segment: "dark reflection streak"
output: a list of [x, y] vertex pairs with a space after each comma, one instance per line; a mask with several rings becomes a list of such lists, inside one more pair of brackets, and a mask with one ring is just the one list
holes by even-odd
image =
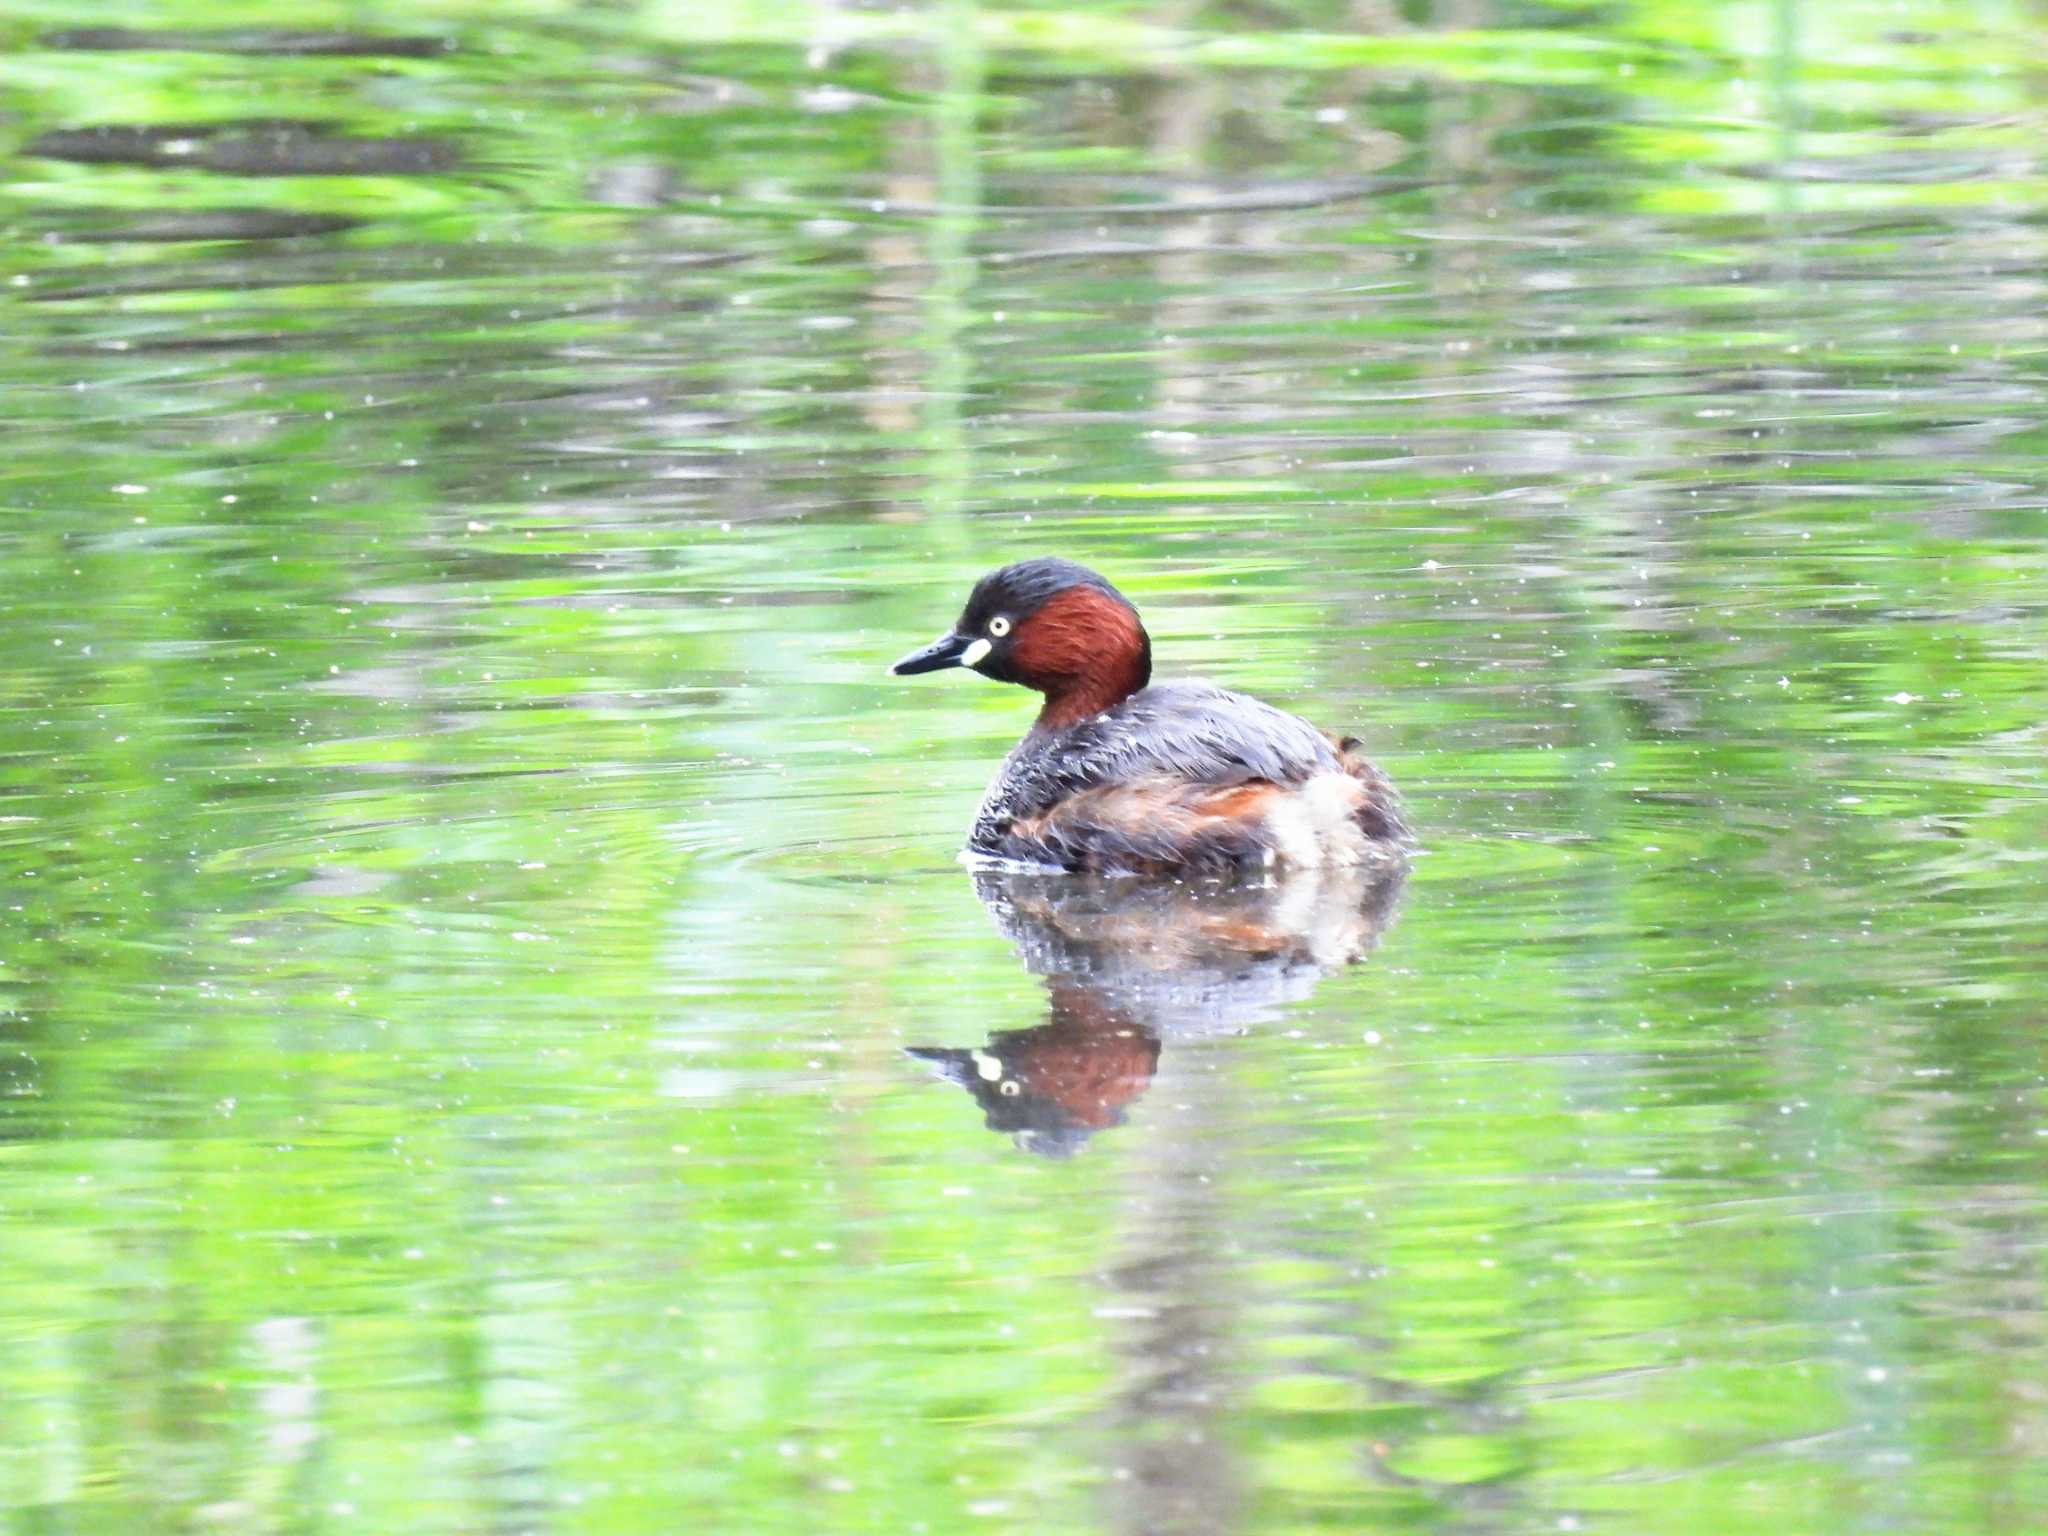
[[[82, 283], [64, 287], [38, 286], [20, 296], [26, 302], [45, 305], [84, 300], [169, 294], [199, 293], [230, 287], [228, 280], [194, 281], [191, 274], [167, 274], [152, 280], [125, 279], [93, 283]], [[269, 278], [251, 274], [235, 280], [231, 286], [238, 292], [255, 292], [309, 286], [303, 273], [291, 273]]]
[[[373, 282], [413, 284], [422, 296], [421, 309], [427, 293], [486, 281], [497, 273], [487, 260], [465, 270], [437, 271], [392, 260], [384, 254], [357, 262], [353, 252], [329, 265], [302, 265], [272, 277], [253, 273], [245, 263], [164, 273], [159, 267], [144, 267], [111, 280], [60, 287], [44, 285], [23, 290], [18, 297], [29, 302], [51, 303], [81, 299], [222, 290], [236, 292], [346, 285]], [[599, 301], [545, 303], [531, 298], [520, 309], [525, 323], [592, 317], [626, 318], [669, 315], [714, 307], [714, 301], [628, 300], [609, 298]], [[502, 312], [502, 307], [471, 296], [460, 305], [440, 304], [435, 312], [442, 317]], [[683, 264], [694, 270], [742, 264], [751, 258], [743, 254], [709, 255]]]
[[360, 137], [332, 132], [328, 124], [316, 121], [265, 119], [223, 123], [139, 125], [111, 124], [52, 130], [34, 137], [19, 153], [81, 164], [126, 164], [165, 169], [196, 169], [243, 176], [340, 176], [433, 174], [452, 170], [462, 162], [459, 150], [451, 141], [420, 136]]
[[244, 332], [214, 336], [174, 335], [132, 340], [120, 345], [111, 345], [105, 341], [53, 344], [43, 349], [43, 354], [50, 357], [95, 358], [113, 356], [129, 357], [154, 355], [262, 353], [273, 351], [293, 339], [282, 332]]
[[1996, 160], [1977, 158], [1940, 161], [1918, 152], [1911, 155], [1877, 156], [1814, 162], [1770, 161], [1726, 166], [1726, 174], [1743, 179], [1781, 184], [1800, 183], [1827, 186], [1954, 184], [2001, 181], [2024, 182], [2031, 168], [2028, 160], [2020, 155]]
[[126, 223], [68, 230], [48, 229], [39, 238], [50, 244], [182, 243], [187, 242], [275, 240], [336, 233], [359, 227], [364, 220], [346, 215], [304, 214], [258, 209], [219, 209], [151, 214]]
[[[1146, 257], [1183, 253], [1195, 248], [1179, 242], [1163, 243], [1095, 243], [1037, 250], [992, 253], [984, 258], [990, 265], [1010, 266], [1065, 260]], [[1234, 249], [1219, 242], [1210, 248], [1226, 255]]]
[[[1305, 210], [1424, 189], [1432, 184], [1420, 178], [1388, 178], [1347, 182], [1327, 187], [1203, 196], [1194, 195], [1168, 202], [1137, 202], [1033, 205], [991, 204], [964, 206], [888, 201], [881, 211], [889, 215], [916, 218], [978, 217], [1001, 222], [1039, 222], [1067, 218], [1123, 217], [1152, 220], [1218, 214]], [[858, 204], [863, 213], [874, 211], [870, 204]]]
[[[1666, 1485], [1697, 1480], [1702, 1471], [1753, 1465], [1763, 1453], [1788, 1455], [1845, 1442], [1853, 1436], [1854, 1429], [1842, 1428], [1806, 1434], [1745, 1441], [1731, 1450], [1690, 1462], [1683, 1467], [1652, 1472], [1635, 1470], [1612, 1472], [1596, 1480], [1603, 1486], [1617, 1487]], [[1881, 1523], [1869, 1529], [1912, 1529], [1910, 1525], [1896, 1527]]]
[[251, 56], [428, 58], [455, 52], [453, 40], [426, 36], [383, 36], [332, 31], [258, 28], [207, 30], [155, 30], [114, 27], [60, 29], [44, 34], [38, 42], [51, 50], [102, 52], [198, 52]]

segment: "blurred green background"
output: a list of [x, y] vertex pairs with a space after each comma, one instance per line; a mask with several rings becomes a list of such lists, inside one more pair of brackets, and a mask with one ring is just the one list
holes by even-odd
[[[2048, 1526], [2046, 708], [2048, 704], [2048, 80], [2040, 3], [1301, 0], [1081, 4], [16, 2], [0, 37], [0, 1532], [1726, 1532], [2009, 1532]], [[1022, 1151], [900, 1050], [1035, 1027], [1050, 1003], [953, 858], [979, 790], [1031, 703], [974, 677], [884, 678], [995, 562], [1041, 552], [1098, 564], [1144, 609], [1163, 673], [1203, 673], [1362, 736], [1407, 791], [1423, 851], [1377, 952], [1272, 1006], [1181, 1021], [1124, 1121], [1059, 1161]]]

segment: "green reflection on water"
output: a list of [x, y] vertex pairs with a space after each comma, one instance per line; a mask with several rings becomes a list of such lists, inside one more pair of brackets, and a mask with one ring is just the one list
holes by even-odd
[[[2044, 609], [2042, 109], [2029, 5], [1244, 7], [336, 6], [67, 6], [32, 0], [5, 20], [0, 510], [0, 1529], [11, 1530], [1631, 1530], [2026, 1530], [2048, 1517], [2042, 1375]], [[1290, 948], [1267, 915], [1047, 908], [1109, 953], [1078, 974], [952, 861], [972, 804], [1028, 704], [968, 678], [912, 689], [881, 676], [997, 560], [1054, 550], [1103, 565], [1144, 608], [1165, 673], [1207, 673], [1364, 736], [1409, 793], [1424, 848], [1370, 956]], [[971, 1051], [1083, 1095], [1031, 1156]]]

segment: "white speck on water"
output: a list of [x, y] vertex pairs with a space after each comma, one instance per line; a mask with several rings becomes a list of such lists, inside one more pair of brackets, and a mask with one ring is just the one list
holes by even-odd
[[1889, 701], [1900, 706], [1918, 702], [1919, 697], [1904, 691], [1889, 696]]
[[124, 482], [115, 485], [110, 488], [114, 494], [131, 496], [135, 495], [146, 494], [149, 488], [144, 485]]

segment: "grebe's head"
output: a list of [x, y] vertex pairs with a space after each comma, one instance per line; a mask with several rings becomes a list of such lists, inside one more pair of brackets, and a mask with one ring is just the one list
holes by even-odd
[[1145, 1093], [1157, 1070], [1162, 1041], [1147, 1028], [1082, 987], [1056, 982], [1052, 987], [1050, 1018], [1038, 1027], [996, 1033], [981, 1049], [906, 1047], [908, 1055], [926, 1062], [935, 1075], [967, 1089], [982, 1109], [988, 1129], [1011, 1134], [1025, 1151], [1056, 1158], [1073, 1155], [1098, 1131], [1124, 1122], [1126, 1106]]
[[978, 581], [951, 630], [929, 645], [902, 658], [890, 670], [900, 676], [964, 666], [1000, 681], [1019, 683], [1048, 695], [1041, 724], [1056, 725], [1101, 709], [1145, 686], [1150, 677], [1150, 641], [1132, 605], [1101, 575], [1069, 560], [1047, 557], [1018, 562], [991, 572]]

